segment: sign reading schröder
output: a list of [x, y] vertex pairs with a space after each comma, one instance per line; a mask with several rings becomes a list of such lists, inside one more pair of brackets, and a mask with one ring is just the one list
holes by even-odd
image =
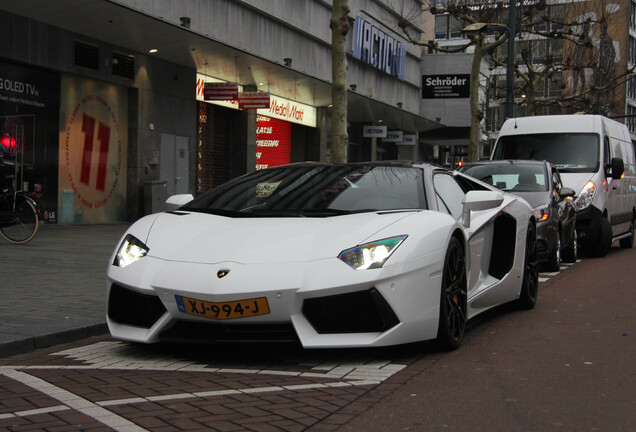
[[470, 82], [470, 74], [454, 74], [452, 75], [423, 75], [422, 80], [422, 98], [428, 99], [443, 98], [469, 98]]

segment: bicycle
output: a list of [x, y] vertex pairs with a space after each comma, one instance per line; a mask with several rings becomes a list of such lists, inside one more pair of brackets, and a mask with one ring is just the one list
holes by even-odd
[[36, 234], [39, 228], [39, 217], [37, 204], [26, 192], [19, 190], [13, 190], [9, 185], [13, 186], [13, 176], [6, 176], [4, 179], [7, 185], [1, 185], [0, 204], [0, 235], [13, 244], [23, 244], [29, 242]]

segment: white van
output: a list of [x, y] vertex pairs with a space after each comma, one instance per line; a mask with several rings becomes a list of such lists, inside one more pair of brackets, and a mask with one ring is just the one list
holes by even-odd
[[546, 160], [555, 165], [560, 172], [564, 185], [575, 190], [576, 226], [579, 242], [592, 256], [603, 256], [607, 254], [613, 241], [618, 240], [622, 248], [632, 248], [634, 240], [634, 225], [636, 217], [636, 171], [634, 149], [627, 126], [600, 115], [575, 115], [536, 116], [508, 119], [503, 125], [491, 156], [493, 160], [510, 159], [523, 159]]

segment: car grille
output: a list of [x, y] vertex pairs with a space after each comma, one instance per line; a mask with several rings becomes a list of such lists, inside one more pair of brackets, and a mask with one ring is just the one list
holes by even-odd
[[291, 324], [225, 324], [182, 321], [177, 321], [173, 327], [160, 333], [158, 338], [163, 342], [196, 343], [235, 342], [299, 342], [298, 338]]
[[304, 299], [302, 312], [318, 333], [350, 333], [383, 332], [398, 324], [399, 320], [389, 305], [376, 288], [368, 290], [323, 297]]
[[136, 292], [122, 287], [114, 283], [111, 287], [108, 303], [108, 315], [111, 320], [121, 324], [129, 325], [146, 328], [150, 328], [166, 311], [166, 309], [158, 297], [154, 295], [149, 295]]

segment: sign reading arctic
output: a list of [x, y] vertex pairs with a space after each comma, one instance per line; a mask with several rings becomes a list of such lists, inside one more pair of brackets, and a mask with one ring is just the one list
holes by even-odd
[[394, 38], [360, 17], [356, 17], [354, 31], [353, 54], [354, 57], [377, 68], [402, 80], [404, 79], [406, 55], [406, 46]]
[[454, 74], [452, 75], [424, 75], [422, 78], [422, 98], [426, 99], [443, 98], [469, 98], [470, 80], [470, 74]]

